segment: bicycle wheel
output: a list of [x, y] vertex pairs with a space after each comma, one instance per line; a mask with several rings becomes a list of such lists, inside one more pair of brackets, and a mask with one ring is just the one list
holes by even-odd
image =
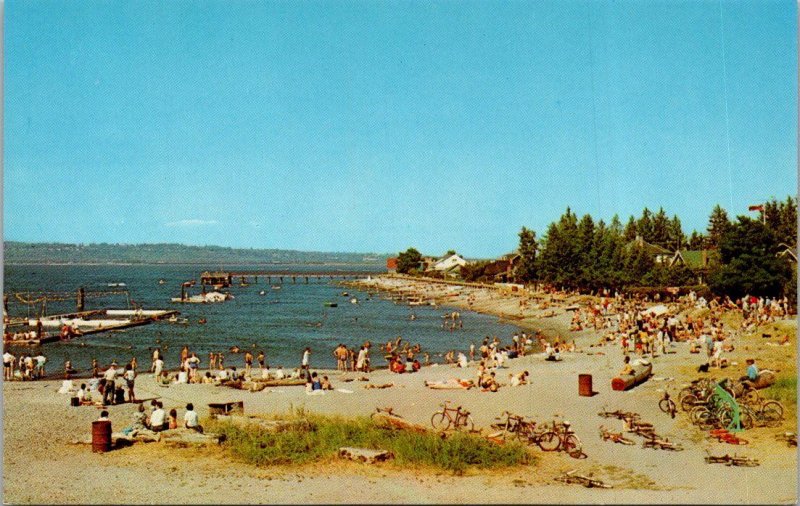
[[680, 401], [681, 409], [686, 412], [690, 411], [694, 408], [696, 403], [697, 403], [698, 399], [695, 395], [690, 393], [684, 396]]
[[573, 434], [569, 434], [564, 440], [562, 445], [563, 449], [570, 457], [577, 458], [581, 458], [583, 454], [582, 449], [582, 444], [579, 438]]
[[561, 445], [561, 441], [557, 433], [553, 431], [547, 431], [537, 438], [537, 443], [540, 448], [544, 451], [556, 451]]
[[699, 424], [699, 418], [701, 415], [710, 414], [709, 410], [704, 406], [700, 405], [693, 408], [690, 412], [689, 417], [691, 422], [695, 424]]
[[446, 431], [450, 426], [451, 420], [442, 412], [437, 412], [433, 414], [431, 420], [431, 424], [434, 429], [439, 430]]
[[755, 424], [755, 417], [752, 410], [746, 406], [742, 406], [740, 410], [740, 421], [742, 428], [747, 429], [751, 429]]
[[694, 391], [693, 388], [689, 387], [685, 387], [679, 391], [677, 397], [679, 403], [681, 402], [686, 395], [694, 395]]
[[659, 401], [659, 409], [663, 412], [669, 414], [671, 413], [675, 406], [675, 403], [670, 399], [669, 399], [664, 398]]
[[465, 416], [462, 415], [456, 427], [456, 430], [460, 430], [463, 426], [468, 432], [474, 432], [474, 422], [470, 414]]
[[750, 405], [758, 405], [761, 401], [760, 395], [757, 390], [752, 389], [743, 393], [741, 400], [742, 403]]
[[777, 401], [771, 400], [764, 403], [761, 408], [761, 419], [770, 424], [777, 424], [783, 419], [784, 407]]

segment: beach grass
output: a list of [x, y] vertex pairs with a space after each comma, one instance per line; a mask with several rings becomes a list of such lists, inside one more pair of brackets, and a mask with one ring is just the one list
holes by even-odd
[[340, 447], [355, 447], [390, 451], [394, 456], [396, 465], [407, 467], [427, 467], [461, 474], [470, 468], [495, 469], [534, 464], [535, 459], [525, 446], [517, 443], [498, 445], [476, 435], [457, 433], [444, 438], [431, 430], [423, 433], [398, 430], [388, 430], [379, 426], [368, 417], [347, 418], [331, 416], [292, 413], [279, 419], [294, 422], [277, 431], [272, 431], [255, 426], [242, 427], [226, 422], [209, 421], [209, 430], [224, 435], [226, 447], [236, 456], [247, 462], [260, 466], [283, 465], [303, 465], [330, 459], [336, 456]]
[[764, 397], [777, 400], [785, 405], [794, 405], [797, 398], [797, 376], [784, 376], [778, 378], [775, 383], [764, 390]]

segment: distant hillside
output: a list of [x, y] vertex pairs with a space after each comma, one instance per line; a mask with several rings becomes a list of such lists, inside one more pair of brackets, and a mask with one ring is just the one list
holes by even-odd
[[239, 249], [215, 246], [189, 246], [177, 244], [72, 244], [50, 243], [26, 243], [7, 240], [4, 244], [4, 261], [8, 264], [108, 264], [121, 263], [144, 264], [263, 264], [278, 263], [301, 264], [362, 264], [380, 266], [385, 265], [387, 254], [316, 252], [270, 249]]

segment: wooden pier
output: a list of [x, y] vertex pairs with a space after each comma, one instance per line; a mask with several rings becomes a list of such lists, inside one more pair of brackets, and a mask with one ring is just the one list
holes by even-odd
[[200, 281], [201, 285], [233, 286], [237, 281], [242, 284], [258, 283], [259, 277], [266, 280], [267, 284], [272, 284], [273, 280], [280, 283], [290, 280], [294, 283], [300, 281], [307, 284], [311, 281], [347, 280], [365, 278], [383, 273], [380, 271], [361, 271], [309, 272], [265, 270], [261, 271], [205, 271], [200, 274]]

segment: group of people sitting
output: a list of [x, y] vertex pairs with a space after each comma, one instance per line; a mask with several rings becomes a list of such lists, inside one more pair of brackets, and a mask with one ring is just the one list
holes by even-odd
[[[139, 404], [137, 411], [133, 415], [132, 425], [121, 431], [127, 435], [137, 431], [142, 431], [147, 430], [155, 432], [179, 428], [178, 416], [176, 408], [171, 409], [168, 414], [164, 409], [163, 402], [154, 399], [151, 403], [152, 412], [148, 415], [144, 404]], [[186, 404], [186, 411], [183, 417], [183, 427], [203, 433], [203, 429], [199, 422], [199, 418], [192, 403]]]
[[319, 392], [333, 390], [333, 388], [327, 375], [323, 375], [321, 379], [316, 371], [309, 374], [306, 370], [306, 379], [305, 390], [307, 394], [312, 394], [315, 392]]

